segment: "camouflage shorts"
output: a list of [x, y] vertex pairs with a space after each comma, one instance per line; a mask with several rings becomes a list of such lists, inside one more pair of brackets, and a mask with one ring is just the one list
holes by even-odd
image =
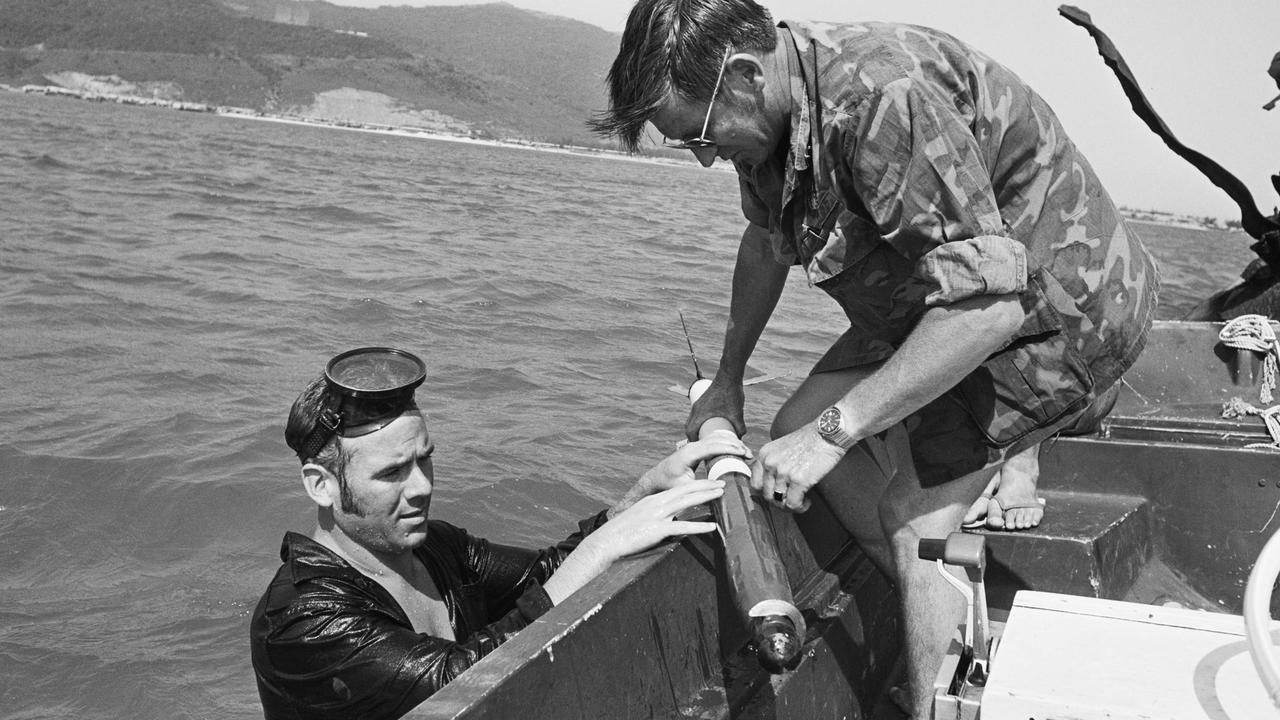
[[1006, 459], [1057, 435], [1082, 435], [1097, 431], [1102, 421], [1112, 408], [1118, 395], [1119, 384], [1115, 383], [1096, 395], [1078, 411], [1066, 415], [1054, 422], [1032, 431], [1010, 445], [1001, 447], [992, 444], [962, 405], [949, 394], [945, 394], [903, 420], [907, 432], [912, 458], [922, 487], [932, 487], [1001, 463]]
[[[1057, 435], [1081, 435], [1095, 432], [1116, 402], [1119, 384], [1115, 378], [1096, 378], [1092, 391], [1080, 399], [1078, 407], [1026, 433], [1010, 444], [995, 444], [954, 392], [945, 393], [903, 420], [915, 469], [922, 486], [933, 487], [1001, 463], [1006, 459]], [[841, 342], [837, 342], [812, 370], [814, 374], [839, 370], [863, 364], [855, 362], [841, 362]]]

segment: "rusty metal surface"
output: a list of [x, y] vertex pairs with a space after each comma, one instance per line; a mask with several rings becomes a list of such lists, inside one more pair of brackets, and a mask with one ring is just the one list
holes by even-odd
[[691, 540], [618, 564], [585, 591], [577, 593], [464, 673], [408, 716], [414, 718], [485, 718], [554, 717], [568, 720], [607, 717], [679, 717], [681, 704], [719, 673], [722, 643], [735, 644], [728, 638], [743, 632], [716, 565], [715, 553], [705, 541]]
[[[1252, 565], [1269, 536], [1278, 529], [1277, 516], [1280, 505], [1280, 468], [1274, 452], [1169, 443], [1122, 442], [1068, 437], [1042, 451], [1042, 487], [1070, 492], [1114, 492], [1144, 496], [1151, 505], [1156, 554], [1201, 593], [1229, 612], [1240, 613], [1243, 588]], [[1273, 612], [1280, 611], [1280, 605], [1273, 604]]]
[[839, 526], [819, 505], [806, 514], [807, 534], [786, 514], [771, 517], [781, 553], [793, 578], [796, 599], [811, 626], [800, 668], [783, 676], [769, 676], [755, 661], [727, 586], [723, 551], [703, 537], [692, 538], [616, 565], [458, 678], [406, 717], [422, 720], [551, 717], [567, 720], [607, 718], [863, 718], [876, 699], [898, 654], [897, 602], [889, 585], [843, 534], [833, 535], [828, 529]]
[[1143, 352], [1135, 364], [1124, 376], [1120, 396], [1110, 416], [1111, 421], [1122, 420], [1139, 424], [1143, 418], [1178, 416], [1190, 419], [1208, 420], [1220, 417], [1221, 404], [1236, 395], [1257, 406], [1260, 402], [1261, 371], [1255, 376], [1250, 370], [1250, 363], [1244, 363], [1244, 373], [1236, 362], [1236, 351], [1222, 344], [1217, 337], [1224, 323], [1181, 322], [1164, 321], [1155, 323]]
[[1143, 354], [1127, 375], [1118, 402], [1098, 435], [1047, 442], [1041, 452], [1041, 487], [1050, 492], [1123, 494], [1145, 497], [1151, 505], [1153, 552], [1169, 568], [1223, 610], [1239, 613], [1244, 582], [1262, 545], [1279, 526], [1276, 521], [1280, 503], [1280, 454], [1273, 450], [1245, 448], [1248, 443], [1269, 440], [1260, 418], [1222, 419], [1221, 404], [1234, 396], [1258, 406], [1261, 372], [1255, 378], [1217, 338], [1222, 323], [1157, 322]]
[[[766, 677], [757, 672], [737, 673], [736, 669], [744, 666], [743, 656], [728, 664], [729, 684], [728, 716], [738, 720], [807, 720], [811, 718], [844, 718], [855, 720], [871, 716], [873, 706], [881, 699], [881, 692], [887, 685], [899, 651], [900, 628], [896, 597], [888, 583], [859, 553], [843, 586], [824, 606], [814, 608], [816, 615], [810, 624], [810, 636], [816, 639], [808, 645], [801, 665], [793, 672], [782, 676]], [[713, 711], [695, 717], [726, 717]]]

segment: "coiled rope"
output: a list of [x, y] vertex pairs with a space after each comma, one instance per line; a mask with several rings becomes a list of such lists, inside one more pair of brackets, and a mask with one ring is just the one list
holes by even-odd
[[[1280, 345], [1277, 341], [1277, 335], [1270, 319], [1261, 315], [1242, 315], [1227, 322], [1219, 333], [1219, 339], [1223, 344], [1240, 352], [1255, 352], [1264, 354], [1260, 401], [1267, 404], [1272, 402], [1280, 361]], [[1280, 449], [1280, 405], [1263, 408], [1256, 407], [1237, 396], [1222, 404], [1222, 417], [1230, 419], [1253, 415], [1261, 417], [1272, 440], [1271, 444], [1261, 443], [1251, 444], [1245, 447], [1268, 447]]]
[[1264, 315], [1240, 315], [1225, 324], [1219, 334], [1219, 340], [1228, 347], [1234, 348], [1238, 351], [1248, 351], [1264, 353], [1263, 375], [1260, 393], [1260, 401], [1268, 404], [1272, 402], [1272, 391], [1276, 388], [1278, 358], [1280, 358], [1280, 346], [1277, 342], [1277, 336], [1271, 320]]

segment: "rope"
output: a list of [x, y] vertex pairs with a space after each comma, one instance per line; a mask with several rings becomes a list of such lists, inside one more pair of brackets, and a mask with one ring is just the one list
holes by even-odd
[[1227, 322], [1219, 333], [1219, 339], [1224, 345], [1242, 351], [1246, 350], [1265, 354], [1260, 400], [1264, 403], [1270, 403], [1272, 399], [1272, 391], [1276, 388], [1278, 371], [1277, 367], [1280, 350], [1275, 330], [1270, 319], [1261, 315], [1241, 315]]
[[1271, 444], [1263, 443], [1253, 443], [1245, 446], [1249, 448], [1267, 447], [1280, 450], [1280, 404], [1264, 409], [1256, 407], [1244, 401], [1238, 395], [1223, 403], [1221, 415], [1226, 419], [1233, 419], [1252, 415], [1256, 415], [1261, 417], [1272, 440]]

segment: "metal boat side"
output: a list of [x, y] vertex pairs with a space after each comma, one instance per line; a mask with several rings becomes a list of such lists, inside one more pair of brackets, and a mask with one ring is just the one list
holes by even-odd
[[782, 676], [771, 676], [757, 666], [724, 578], [722, 552], [713, 539], [688, 538], [618, 564], [454, 680], [407, 717], [419, 719], [549, 717], [565, 719], [648, 717], [860, 717], [870, 710], [897, 657], [897, 609], [889, 584], [856, 548], [827, 508], [818, 503], [799, 523], [784, 513], [771, 514], [798, 603], [805, 609], [811, 632], [799, 669]]

